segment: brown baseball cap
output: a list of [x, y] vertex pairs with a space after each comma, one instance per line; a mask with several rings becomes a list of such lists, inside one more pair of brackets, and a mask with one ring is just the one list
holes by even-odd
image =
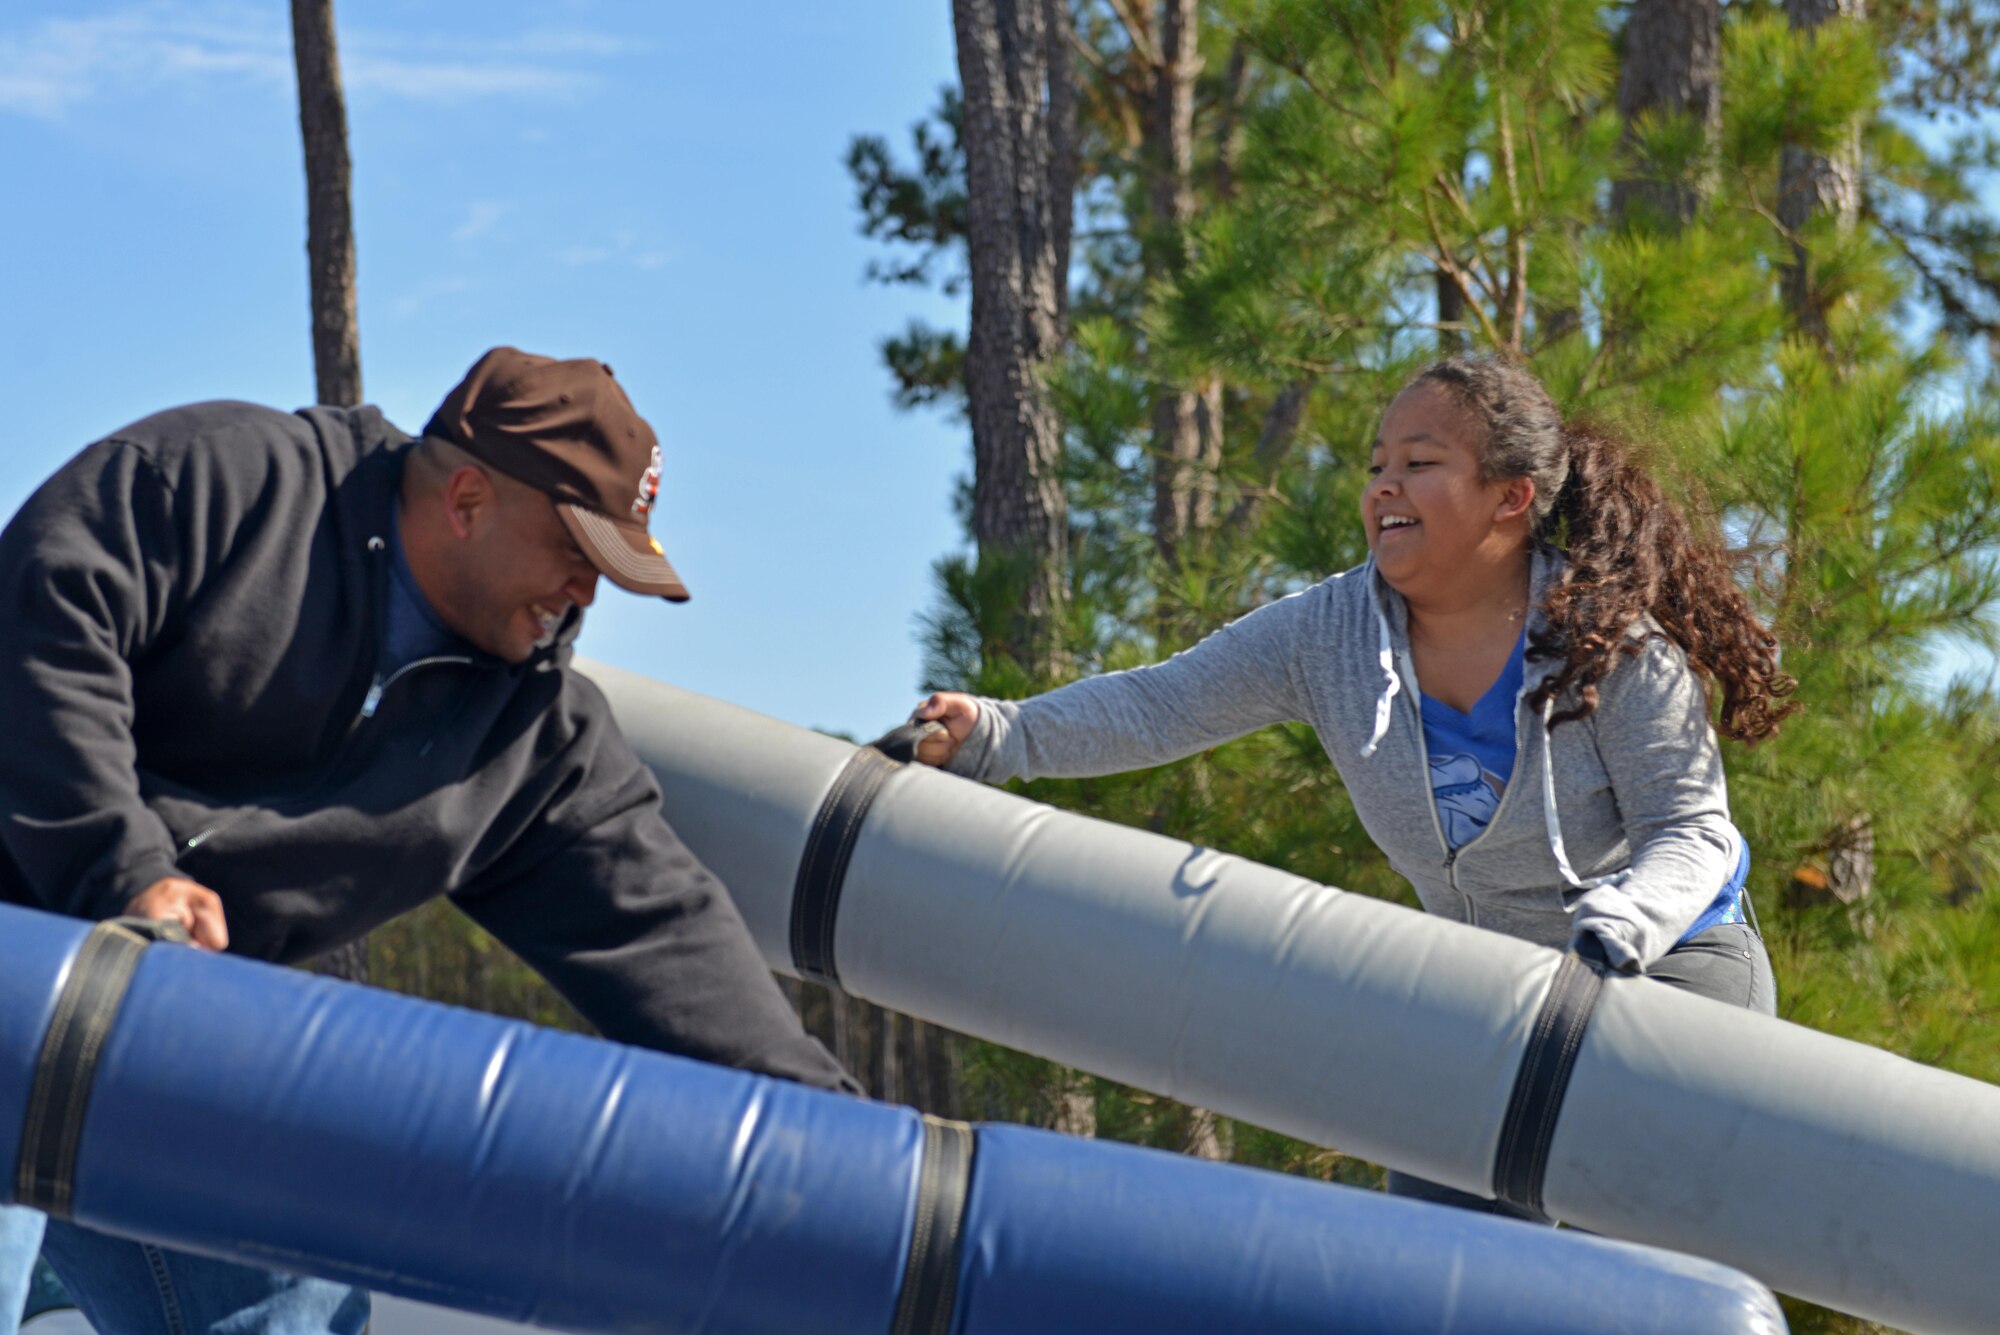
[[502, 346], [485, 352], [435, 412], [423, 432], [458, 446], [508, 476], [548, 494], [570, 535], [602, 574], [626, 590], [685, 602], [689, 593], [647, 528], [659, 489], [661, 458], [655, 433], [634, 408], [607, 365], [592, 359], [556, 359]]

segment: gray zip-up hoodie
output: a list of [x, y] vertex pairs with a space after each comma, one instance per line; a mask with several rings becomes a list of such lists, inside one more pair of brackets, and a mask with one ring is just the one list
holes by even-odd
[[[1447, 847], [1436, 815], [1403, 600], [1378, 577], [1372, 561], [1252, 612], [1163, 663], [1087, 679], [1020, 703], [981, 698], [978, 723], [950, 765], [954, 772], [985, 780], [1098, 775], [1165, 763], [1275, 723], [1297, 720], [1313, 725], [1370, 836], [1431, 912], [1560, 949], [1589, 931], [1621, 969], [1642, 968], [1672, 948], [1728, 880], [1743, 849], [1729, 816], [1723, 768], [1702, 689], [1679, 648], [1657, 633], [1601, 681], [1599, 707], [1587, 718], [1550, 728], [1528, 699], [1559, 663], [1529, 661], [1516, 705], [1516, 763], [1489, 827], [1455, 851]], [[1532, 600], [1537, 607], [1562, 569], [1562, 555], [1544, 547], [1532, 557]]]

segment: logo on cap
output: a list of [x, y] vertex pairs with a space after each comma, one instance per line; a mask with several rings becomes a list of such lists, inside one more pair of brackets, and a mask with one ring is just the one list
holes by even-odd
[[635, 518], [644, 521], [652, 508], [659, 490], [662, 461], [659, 448], [656, 444], [652, 449], [649, 464], [639, 480], [637, 495], [631, 506], [631, 512]]

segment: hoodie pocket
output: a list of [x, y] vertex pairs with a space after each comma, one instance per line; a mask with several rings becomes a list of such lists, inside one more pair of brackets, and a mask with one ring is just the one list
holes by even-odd
[[164, 825], [174, 841], [176, 862], [183, 864], [222, 832], [239, 823], [257, 810], [255, 804], [222, 802], [181, 785], [141, 775], [141, 794], [146, 806]]

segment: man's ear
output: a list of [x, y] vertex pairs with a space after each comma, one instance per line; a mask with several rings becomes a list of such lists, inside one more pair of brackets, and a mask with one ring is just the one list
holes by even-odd
[[1503, 489], [1495, 515], [1495, 522], [1508, 522], [1528, 514], [1531, 510], [1536, 493], [1534, 481], [1526, 476], [1510, 479]]
[[493, 512], [495, 497], [492, 482], [479, 467], [468, 464], [455, 469], [446, 480], [442, 489], [446, 517], [454, 537], [462, 540], [471, 538], [476, 528]]

